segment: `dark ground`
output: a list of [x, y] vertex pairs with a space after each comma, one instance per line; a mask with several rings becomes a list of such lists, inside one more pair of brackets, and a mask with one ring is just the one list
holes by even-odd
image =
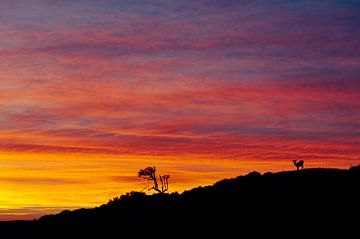
[[46, 238], [71, 237], [83, 238], [97, 236], [97, 238], [223, 238], [248, 238], [270, 236], [291, 238], [302, 237], [317, 237], [324, 238], [330, 236], [342, 238], [359, 238], [360, 221], [359, 212], [360, 202], [359, 192], [360, 166], [348, 170], [332, 169], [307, 169], [300, 171], [294, 171], [259, 174], [255, 172], [232, 179], [222, 180], [212, 186], [196, 188], [181, 194], [158, 194], [149, 196], [138, 192], [133, 192], [110, 201], [109, 203], [93, 209], [81, 209], [73, 211], [64, 211], [56, 215], [45, 216], [35, 221], [24, 221], [0, 222], [0, 238], [12, 238], [37, 237]]

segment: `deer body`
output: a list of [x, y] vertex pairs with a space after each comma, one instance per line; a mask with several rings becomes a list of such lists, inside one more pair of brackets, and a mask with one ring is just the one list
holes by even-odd
[[302, 170], [304, 166], [304, 161], [303, 160], [297, 161], [298, 160], [293, 160], [293, 162], [295, 166], [297, 169], [298, 170], [299, 170], [300, 166]]

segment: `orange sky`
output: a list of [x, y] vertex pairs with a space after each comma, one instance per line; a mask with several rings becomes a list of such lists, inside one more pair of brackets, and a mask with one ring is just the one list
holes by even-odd
[[[1, 170], [0, 183], [0, 220], [25, 219], [33, 219], [45, 214], [56, 213], [65, 209], [74, 209], [84, 207], [94, 207], [105, 203], [110, 199], [134, 190], [139, 192], [147, 185], [143, 179], [137, 177], [137, 171], [148, 166], [156, 165], [160, 174], [171, 174], [170, 187], [170, 192], [181, 191], [202, 185], [209, 185], [219, 180], [245, 174], [254, 170], [261, 172], [287, 170], [293, 170], [294, 167], [289, 160], [273, 160], [261, 161], [247, 159], [239, 160], [222, 159], [220, 163], [218, 159], [212, 159], [207, 156], [195, 155], [189, 155], [181, 157], [171, 156], [151, 156], [84, 154], [78, 153], [67, 154], [52, 153], [24, 153], [2, 152], [0, 163]], [[351, 165], [357, 165], [359, 159], [343, 161], [335, 160], [306, 161], [305, 167], [329, 167], [347, 168]]]
[[155, 165], [161, 173], [171, 174], [170, 191], [179, 191], [256, 170], [261, 172], [294, 169], [291, 159], [305, 160], [305, 167], [335, 167], [346, 168], [360, 163], [360, 56], [359, 3], [355, 1], [325, 1], [297, 0], [287, 4], [283, 1], [184, 0], [167, 2], [158, 0], [54, 1], [32, 0], [1, 0], [0, 14], [0, 219], [32, 218], [48, 213], [58, 212], [66, 208], [91, 207], [107, 202], [111, 198], [132, 190], [142, 190], [145, 182], [136, 177], [138, 169]]

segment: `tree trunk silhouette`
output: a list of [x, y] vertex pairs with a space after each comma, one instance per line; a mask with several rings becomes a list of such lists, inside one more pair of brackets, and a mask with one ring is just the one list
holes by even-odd
[[[140, 169], [138, 173], [138, 176], [143, 178], [149, 181], [153, 181], [154, 185], [154, 186], [150, 188], [148, 185], [147, 187], [149, 191], [153, 189], [154, 190], [160, 193], [166, 193], [164, 192], [168, 191], [168, 179], [171, 177], [168, 175], [160, 175], [159, 177], [161, 185], [161, 189], [159, 189], [159, 184], [157, 180], [156, 172], [156, 168], [155, 166], [153, 167], [148, 167], [144, 169]], [[146, 188], [145, 186], [144, 190]]]

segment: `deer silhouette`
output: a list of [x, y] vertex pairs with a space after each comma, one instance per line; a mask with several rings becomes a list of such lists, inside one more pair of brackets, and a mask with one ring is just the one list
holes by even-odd
[[292, 160], [294, 164], [298, 171], [299, 170], [300, 166], [302, 170], [304, 166], [304, 161], [302, 160], [298, 161], [296, 160]]

